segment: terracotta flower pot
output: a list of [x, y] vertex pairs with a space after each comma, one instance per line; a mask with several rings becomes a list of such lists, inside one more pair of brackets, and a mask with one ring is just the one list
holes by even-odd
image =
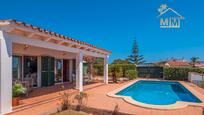
[[19, 97], [13, 97], [12, 100], [12, 106], [16, 106], [19, 105]]

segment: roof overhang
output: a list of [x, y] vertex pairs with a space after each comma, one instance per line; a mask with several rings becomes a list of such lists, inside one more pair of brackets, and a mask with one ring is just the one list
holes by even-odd
[[21, 36], [26, 37], [30, 39], [38, 39], [46, 42], [53, 43], [60, 46], [63, 46], [71, 48], [75, 48], [79, 50], [83, 50], [83, 51], [96, 53], [104, 55], [110, 55], [111, 53], [110, 51], [100, 48], [97, 47], [93, 45], [77, 40], [74, 39], [57, 33], [50, 31], [34, 26], [30, 24], [27, 24], [23, 22], [18, 22], [15, 20], [0, 20], [0, 29], [5, 31], [6, 32], [10, 34], [16, 34]]

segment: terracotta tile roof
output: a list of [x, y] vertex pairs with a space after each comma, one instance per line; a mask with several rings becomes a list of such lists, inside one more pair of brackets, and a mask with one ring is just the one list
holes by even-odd
[[189, 62], [181, 60], [172, 60], [170, 61], [165, 62], [170, 65], [168, 66], [190, 66]]
[[110, 51], [106, 50], [102, 48], [99, 48], [91, 44], [89, 44], [85, 42], [80, 41], [66, 36], [60, 34], [47, 30], [41, 28], [36, 26], [33, 26], [33, 25], [22, 22], [17, 21], [13, 19], [9, 19], [5, 20], [0, 20], [0, 22], [10, 22], [16, 24], [18, 26], [24, 26], [24, 27], [32, 29], [32, 30], [40, 32], [44, 34], [50, 35], [54, 37], [56, 37], [67, 40], [80, 44], [86, 45], [90, 47], [98, 49], [108, 53], [113, 53]]

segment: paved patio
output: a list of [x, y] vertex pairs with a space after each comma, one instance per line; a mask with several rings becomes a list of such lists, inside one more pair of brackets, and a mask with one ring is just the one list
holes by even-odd
[[76, 94], [77, 90], [74, 89], [74, 86], [76, 85], [69, 83], [65, 83], [61, 84], [60, 84], [53, 86], [41, 88], [35, 88], [30, 92], [28, 96], [24, 97], [22, 97], [20, 101], [20, 105], [19, 105], [15, 107], [13, 107], [13, 110], [20, 110], [25, 107], [34, 106], [32, 105], [37, 105], [43, 102], [51, 101], [59, 99], [59, 92], [61, 88], [62, 85], [66, 88], [64, 89], [69, 89], [69, 93], [71, 93], [71, 94], [75, 92]]
[[[127, 103], [123, 100], [119, 98], [113, 98], [109, 97], [105, 94], [128, 83], [130, 82], [114, 84], [111, 83], [107, 85], [105, 85], [102, 83], [98, 82], [98, 83], [89, 84], [84, 87], [85, 91], [88, 95], [88, 99], [87, 106], [95, 108], [109, 110], [113, 110], [116, 104], [118, 104], [120, 109], [119, 111], [125, 113], [141, 115], [202, 115], [202, 111], [203, 109], [201, 107], [189, 106], [185, 108], [173, 110], [160, 110], [144, 108], [137, 106], [132, 105]], [[14, 108], [15, 113], [14, 111], [12, 114], [19, 115], [27, 115], [29, 112], [29, 115], [35, 115], [33, 114], [43, 115], [55, 112], [57, 111], [57, 107], [59, 102], [59, 99], [58, 92], [53, 92], [49, 93], [51, 90], [47, 90], [47, 91], [42, 89], [42, 93], [46, 93], [44, 95], [36, 94], [32, 94], [30, 98], [24, 99], [22, 101], [24, 104], [24, 106]], [[204, 94], [204, 89], [198, 87], [190, 84], [188, 84], [188, 85], [196, 90], [201, 93]], [[69, 90], [73, 95], [77, 93], [77, 91], [73, 89]], [[53, 90], [54, 91], [53, 89], [57, 89], [60, 87], [58, 86], [54, 88], [49, 88]], [[72, 85], [66, 84], [65, 84], [66, 87]], [[36, 95], [40, 95], [41, 96], [36, 96]], [[36, 102], [33, 104], [31, 103]], [[28, 106], [25, 105], [27, 104]]]

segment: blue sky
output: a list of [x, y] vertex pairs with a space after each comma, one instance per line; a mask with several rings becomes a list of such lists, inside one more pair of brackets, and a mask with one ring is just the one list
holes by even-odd
[[[199, 58], [204, 60], [204, 22], [204, 13], [203, 0], [17, 0], [0, 0], [1, 5], [0, 10], [0, 19], [15, 19], [29, 23], [50, 30], [81, 40], [112, 51], [112, 55], [110, 57], [110, 61], [117, 58], [126, 58], [130, 53], [133, 39], [136, 37], [139, 46], [140, 54], [144, 55], [146, 61], [151, 62], [165, 59], [171, 57], [188, 59], [193, 56], [201, 57]], [[181, 24], [181, 28], [177, 29], [160, 29], [159, 20], [157, 17], [159, 14], [157, 10], [161, 4], [166, 4], [178, 12], [185, 17]]]

